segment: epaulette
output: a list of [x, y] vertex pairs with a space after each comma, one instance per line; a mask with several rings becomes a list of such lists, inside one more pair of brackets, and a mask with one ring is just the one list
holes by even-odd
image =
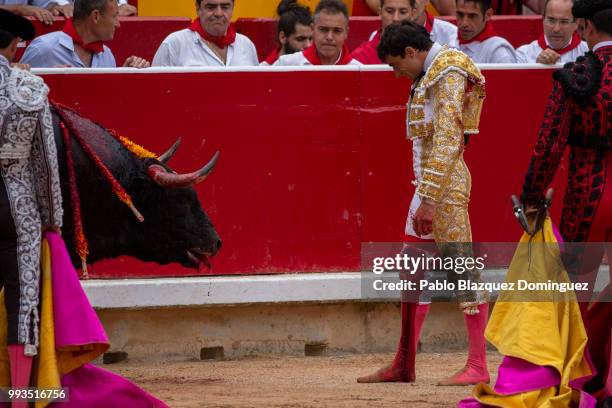
[[478, 84], [485, 84], [485, 79], [480, 71], [469, 57], [461, 51], [449, 48], [445, 45], [435, 58], [431, 66], [426, 73], [419, 85], [419, 88], [426, 89], [436, 84], [443, 76], [452, 71], [458, 72], [465, 77], [471, 82]]
[[583, 56], [578, 57], [575, 62], [566, 63], [563, 68], [553, 73], [553, 78], [560, 83], [565, 94], [576, 101], [580, 105], [584, 105], [598, 92], [601, 85], [601, 79], [603, 66], [600, 60], [593, 52], [589, 51]]
[[11, 101], [20, 108], [28, 112], [32, 112], [41, 110], [47, 101], [49, 90], [42, 78], [24, 70], [13, 68], [8, 83], [8, 90]]

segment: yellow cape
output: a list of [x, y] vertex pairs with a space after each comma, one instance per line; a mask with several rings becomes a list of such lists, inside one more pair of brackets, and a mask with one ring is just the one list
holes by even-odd
[[[574, 292], [561, 293], [557, 292], [530, 292], [508, 291], [500, 294], [487, 327], [485, 336], [503, 355], [519, 358], [540, 366], [550, 366], [558, 371], [561, 379], [559, 386], [506, 396], [494, 392], [492, 388], [483, 384], [477, 384], [472, 395], [481, 403], [503, 408], [526, 408], [567, 407], [578, 404], [580, 397], [579, 392], [571, 389], [568, 382], [591, 374], [590, 367], [583, 354], [587, 343], [587, 337]], [[549, 217], [545, 222], [543, 229], [531, 239], [527, 234], [522, 237], [511, 263], [506, 281], [515, 283], [520, 279], [532, 282], [571, 282], [561, 261], [559, 247], [554, 234], [551, 221]]]

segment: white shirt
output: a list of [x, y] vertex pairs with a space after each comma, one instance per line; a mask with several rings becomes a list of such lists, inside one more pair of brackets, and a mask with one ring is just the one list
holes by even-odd
[[[536, 63], [537, 58], [543, 50], [540, 46], [537, 39], [534, 41], [520, 47], [516, 50], [517, 62], [522, 63]], [[582, 40], [581, 43], [574, 49], [562, 55], [558, 62], [564, 64], [569, 62], [573, 62], [580, 56], [584, 54], [588, 51], [588, 45]]]
[[452, 48], [458, 49], [459, 48], [457, 32], [457, 26], [447, 21], [435, 18], [434, 17], [432, 28], [430, 35], [431, 40], [436, 43], [443, 45], [447, 45]]
[[[432, 29], [430, 36], [432, 42], [437, 43], [443, 45], [447, 45], [452, 48], [458, 49], [459, 47], [457, 33], [457, 26], [447, 21], [438, 18], [434, 18]], [[375, 30], [377, 31], [372, 32], [369, 38], [370, 41], [375, 37], [379, 30]]]
[[[306, 58], [302, 52], [295, 53], [281, 56], [273, 65], [276, 66], [306, 66], [313, 65]], [[358, 60], [352, 59], [348, 65], [362, 65]]]
[[496, 36], [488, 39], [482, 42], [477, 42], [477, 41], [459, 45], [459, 49], [468, 55], [475, 63], [516, 63], [517, 61], [515, 49], [512, 46], [508, 41], [501, 37]]
[[236, 34], [235, 42], [229, 45], [227, 51], [227, 55], [225, 64], [211, 49], [198, 33], [189, 29], [185, 29], [170, 34], [162, 43], [156, 53], [153, 59], [152, 66], [210, 66], [214, 67], [233, 66], [257, 66], [259, 63], [255, 46], [250, 39], [241, 34]]

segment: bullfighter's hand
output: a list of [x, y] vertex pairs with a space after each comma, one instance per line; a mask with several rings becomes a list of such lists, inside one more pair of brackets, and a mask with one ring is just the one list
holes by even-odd
[[424, 198], [415, 213], [413, 222], [413, 226], [416, 233], [419, 236], [427, 235], [433, 233], [433, 220], [435, 216], [436, 210], [436, 204], [432, 199]]

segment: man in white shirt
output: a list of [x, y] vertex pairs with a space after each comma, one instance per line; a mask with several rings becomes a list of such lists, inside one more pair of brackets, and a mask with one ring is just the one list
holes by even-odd
[[573, 0], [547, 0], [545, 5], [543, 19], [543, 34], [536, 40], [517, 49], [517, 58], [519, 63], [534, 63], [551, 64], [572, 62], [589, 50], [586, 42], [582, 41], [576, 31], [577, 25], [571, 11], [573, 3]]
[[493, 13], [490, 0], [457, 0], [456, 5], [456, 12], [458, 31], [459, 49], [471, 57], [474, 62], [479, 63], [516, 63], [516, 54], [515, 50], [507, 40], [497, 35], [490, 20]]
[[237, 33], [231, 23], [235, 0], [196, 0], [196, 8], [198, 16], [189, 28], [172, 33], [162, 42], [153, 59], [153, 66], [211, 66], [215, 67], [236, 66], [255, 66], [259, 64], [255, 45], [245, 36]]
[[353, 59], [349, 50], [345, 42], [348, 36], [348, 28], [349, 16], [347, 6], [340, 0], [321, 0], [315, 10], [313, 28], [313, 43], [309, 47], [298, 53], [282, 56], [273, 64], [279, 66], [331, 65], [362, 65], [357, 60]]
[[274, 64], [280, 56], [299, 52], [308, 47], [312, 44], [313, 33], [312, 24], [313, 22], [311, 12], [308, 7], [300, 5], [297, 0], [282, 0], [277, 7], [277, 13], [279, 16], [277, 31], [278, 47], [272, 51], [260, 65], [267, 66]]
[[412, 0], [411, 2], [414, 8], [413, 21], [424, 26], [430, 35], [433, 42], [443, 45], [447, 45], [452, 48], [458, 48], [457, 27], [453, 24], [441, 19], [435, 18], [426, 10], [427, 5], [431, 0]]

